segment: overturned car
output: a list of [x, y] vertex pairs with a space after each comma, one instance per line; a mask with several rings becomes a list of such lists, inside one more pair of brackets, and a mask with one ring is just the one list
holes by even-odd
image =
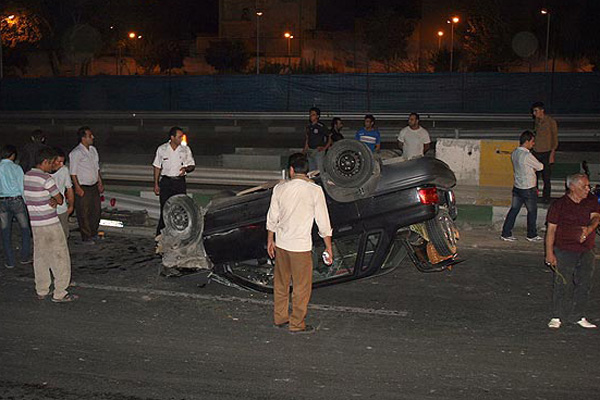
[[[382, 159], [374, 156], [365, 144], [352, 140], [343, 140], [336, 143], [325, 156], [321, 173], [314, 173], [313, 180], [324, 188], [333, 232], [334, 262], [329, 266], [322, 261], [323, 242], [318, 237], [316, 226], [313, 231], [313, 288], [361, 278], [394, 270], [407, 256], [421, 272], [441, 271], [457, 263], [457, 241], [459, 234], [454, 222], [457, 214], [455, 199], [452, 190], [456, 183], [455, 175], [443, 161], [428, 157], [407, 161], [397, 157]], [[181, 195], [170, 198], [164, 208], [165, 227], [158, 239], [165, 270], [176, 272], [204, 269], [236, 286], [263, 291], [272, 291], [273, 260], [269, 259], [266, 249], [266, 217], [270, 202], [272, 188], [279, 182], [272, 182], [223, 198], [213, 199], [206, 209], [201, 209], [187, 196]]]

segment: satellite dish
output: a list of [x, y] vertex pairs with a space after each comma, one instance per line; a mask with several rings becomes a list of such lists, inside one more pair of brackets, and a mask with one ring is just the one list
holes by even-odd
[[517, 33], [513, 38], [512, 43], [512, 49], [519, 57], [524, 58], [528, 58], [535, 54], [537, 50], [539, 45], [537, 37], [533, 33], [526, 31]]

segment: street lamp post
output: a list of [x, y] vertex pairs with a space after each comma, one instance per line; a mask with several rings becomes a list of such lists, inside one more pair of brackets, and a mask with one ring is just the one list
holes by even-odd
[[440, 30], [440, 31], [437, 32], [438, 38], [438, 53], [441, 49], [441, 41], [444, 34], [444, 32]]
[[550, 12], [546, 9], [541, 9], [541, 14], [547, 15], [547, 28], [546, 37], [545, 68], [545, 72], [548, 72], [549, 50], [550, 32], [550, 16], [551, 16]]
[[257, 10], [256, 15], [256, 74], [260, 74], [260, 57], [259, 53], [260, 51], [259, 30], [260, 22], [260, 18], [263, 14], [263, 12]]
[[459, 17], [456, 16], [451, 18], [452, 19], [447, 21], [451, 26], [451, 36], [450, 57], [450, 67], [449, 69], [451, 73], [453, 70], [453, 62], [454, 42], [454, 25], [460, 21]]
[[291, 63], [291, 39], [295, 38], [294, 37], [290, 32], [286, 32], [285, 31], [284, 36], [287, 40], [287, 51], [288, 63], [288, 67]]

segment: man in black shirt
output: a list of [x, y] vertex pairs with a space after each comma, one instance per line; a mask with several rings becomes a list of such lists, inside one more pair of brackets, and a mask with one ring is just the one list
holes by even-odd
[[343, 134], [342, 136], [341, 131], [344, 125], [343, 124], [342, 120], [338, 117], [334, 117], [332, 120], [330, 134], [331, 139], [333, 143], [338, 141], [344, 139]]
[[310, 124], [306, 127], [305, 142], [303, 153], [307, 155], [310, 171], [316, 170], [321, 168], [322, 162], [326, 149], [330, 147], [331, 143], [331, 139], [329, 133], [323, 123], [319, 122], [320, 116], [320, 109], [316, 107], [312, 107], [309, 111]]

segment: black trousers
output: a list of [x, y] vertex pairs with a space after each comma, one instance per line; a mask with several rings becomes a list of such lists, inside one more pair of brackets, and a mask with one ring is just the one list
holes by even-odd
[[544, 185], [542, 198], [547, 201], [551, 199], [551, 172], [552, 164], [550, 164], [550, 156], [551, 152], [550, 151], [546, 152], [533, 152], [533, 154], [539, 162], [540, 161], [544, 166], [544, 170], [536, 172], [539, 184], [540, 177], [542, 178]]
[[82, 197], [75, 195], [75, 202], [74, 206], [82, 240], [89, 240], [97, 236], [101, 213], [101, 202], [100, 195], [97, 184], [89, 186], [81, 185], [85, 195]]
[[175, 195], [180, 194], [186, 194], [186, 184], [185, 177], [179, 177], [173, 178], [162, 176], [159, 183], [160, 192], [159, 196], [160, 204], [160, 216], [158, 225], [157, 230], [157, 235], [161, 234], [161, 231], [165, 226], [163, 218], [163, 209], [166, 202], [169, 198]]

